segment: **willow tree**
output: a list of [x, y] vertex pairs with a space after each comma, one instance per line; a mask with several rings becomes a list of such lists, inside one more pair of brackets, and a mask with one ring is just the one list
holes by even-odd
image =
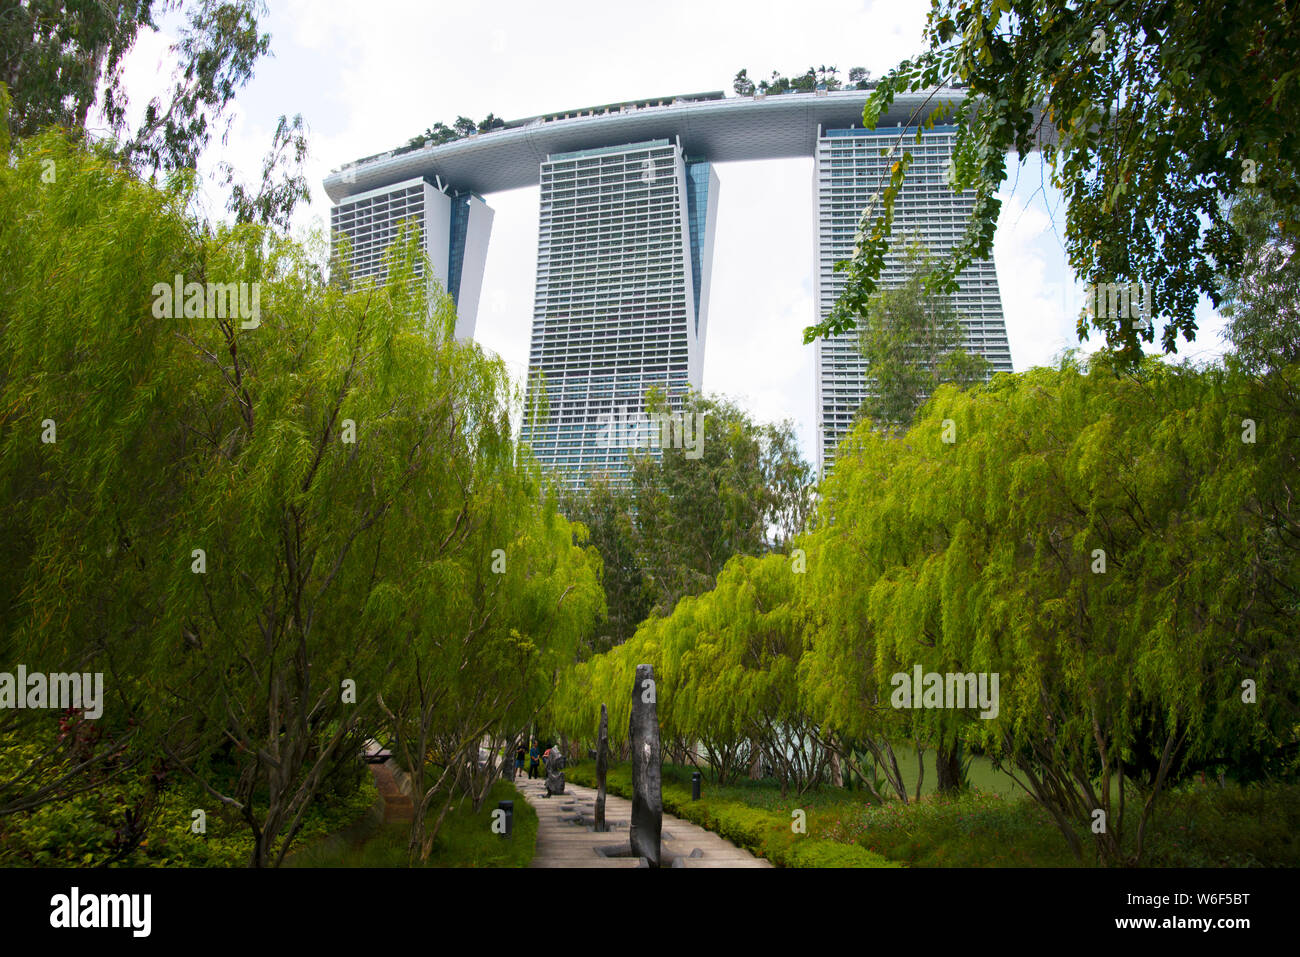
[[366, 654], [369, 636], [346, 637], [362, 607], [373, 556], [352, 547], [363, 531], [380, 528], [399, 473], [385, 456], [335, 454], [342, 402], [383, 355], [366, 351], [365, 334], [384, 336], [397, 320], [391, 309], [378, 318], [323, 285], [317, 256], [251, 227], [210, 231], [186, 215], [193, 180], [183, 177], [163, 192], [139, 182], [104, 149], [83, 149], [51, 133], [13, 146], [16, 164], [2, 175], [9, 207], [22, 212], [4, 227], [6, 287], [14, 290], [4, 316], [6, 410], [16, 454], [5, 457], [6, 523], [15, 534], [11, 602], [15, 656], [45, 670], [104, 671], [109, 701], [99, 724], [53, 740], [70, 746], [23, 779], [28, 798], [58, 794], [41, 776], [94, 784], [137, 763], [159, 775], [187, 773], [250, 826], [255, 864], [278, 862], [329, 771], [353, 756], [362, 713], [342, 700], [341, 679], [360, 681], [383, 660]]
[[736, 752], [744, 744], [757, 744], [771, 765], [784, 794], [791, 786], [801, 793], [820, 781], [826, 770], [826, 754], [818, 739], [818, 722], [806, 707], [799, 690], [798, 671], [805, 646], [802, 607], [794, 600], [799, 577], [789, 556], [773, 554], [759, 558], [739, 556], [727, 564], [713, 589], [696, 599], [694, 631], [698, 634], [695, 651], [681, 666], [690, 675], [694, 696], [689, 718], [702, 735], [713, 728], [734, 728], [731, 745]]
[[[885, 799], [876, 783], [878, 769], [893, 796], [907, 804], [911, 792], [899, 764], [896, 745], [916, 738], [911, 714], [892, 709], [889, 678], [897, 669], [898, 650], [891, 632], [889, 592], [905, 576], [912, 575], [913, 548], [930, 540], [932, 532], [911, 504], [933, 476], [910, 456], [911, 446], [906, 440], [886, 441], [864, 422], [842, 442], [835, 472], [822, 484], [818, 526], [798, 544], [806, 551], [807, 583], [801, 594], [809, 621], [807, 645], [799, 670], [802, 694], [809, 708], [820, 717], [823, 739], [879, 802]], [[871, 756], [871, 768], [865, 767], [860, 755]]]
[[[826, 488], [825, 504], [840, 554], [867, 558], [861, 585], [827, 568], [811, 594], [828, 613], [813, 654], [851, 679], [846, 691], [882, 706], [894, 668], [1000, 675], [996, 716], [949, 708], [910, 712], [912, 725], [934, 736], [952, 730], [1014, 768], [1024, 786], [1052, 815], [1075, 851], [1082, 854], [1077, 828], [1090, 834], [1103, 861], [1140, 860], [1156, 800], [1172, 779], [1207, 759], [1239, 764], [1292, 745], [1296, 718], [1287, 697], [1296, 680], [1296, 641], [1288, 626], [1297, 578], [1294, 551], [1282, 546], [1259, 507], [1277, 483], [1292, 481], [1293, 418], [1242, 423], [1261, 394], [1249, 380], [1215, 369], [1200, 371], [1148, 362], [1140, 377], [1119, 377], [1104, 354], [1087, 369], [1074, 361], [999, 380], [967, 394], [943, 387], [904, 440], [858, 432]], [[853, 623], [832, 604], [845, 591], [863, 612], [860, 629], [873, 636], [869, 661], [840, 633]], [[831, 689], [825, 693], [842, 716], [857, 703]]]
[[[579, 639], [604, 610], [594, 554], [574, 541], [574, 529], [556, 510], [554, 501], [540, 496], [536, 466], [517, 466], [504, 454], [494, 459], [489, 439], [478, 442], [479, 453], [458, 481], [442, 483], [440, 501], [423, 516], [428, 534], [410, 591], [395, 603], [394, 633], [401, 636], [397, 669], [383, 696], [401, 763], [409, 772], [416, 809], [409, 842], [411, 858], [427, 859], [444, 816], [458, 797], [467, 797], [479, 808], [495, 778], [492, 754], [530, 725], [550, 697], [560, 670], [574, 661]], [[479, 747], [485, 740], [490, 743], [488, 764], [479, 767]], [[507, 419], [499, 451], [510, 448]], [[429, 824], [425, 818], [437, 801], [438, 813]]]
[[0, 813], [24, 809], [97, 787], [154, 762], [156, 737], [181, 717], [154, 707], [147, 661], [166, 609], [159, 571], [181, 562], [175, 530], [196, 456], [192, 389], [198, 366], [183, 358], [179, 339], [187, 320], [153, 317], [150, 281], [189, 269], [197, 261], [195, 228], [182, 212], [188, 198], [183, 178], [164, 190], [149, 189], [122, 171], [106, 150], [73, 148], [57, 133], [11, 143], [0, 121], [0, 196], [6, 214], [0, 223], [0, 337], [4, 358], [0, 368], [0, 526], [0, 658], [42, 672], [104, 672], [104, 714], [92, 724], [74, 713], [60, 729], [57, 714], [39, 710], [0, 710], [0, 736], [35, 746], [34, 753], [8, 747], [0, 780]]
[[788, 556], [773, 554], [762, 557], [738, 556], [727, 563], [712, 590], [682, 599], [668, 617], [648, 619], [630, 641], [567, 671], [552, 706], [553, 717], [575, 733], [590, 734], [590, 724], [601, 703], [611, 704], [611, 723], [627, 712], [627, 693], [636, 664], [647, 662], [656, 666], [656, 693], [661, 732], [681, 760], [694, 760], [695, 745], [703, 744], [705, 757], [720, 782], [733, 778], [757, 746], [771, 763], [784, 791], [792, 786], [801, 792], [818, 782], [825, 771], [826, 753], [819, 741], [817, 724], [800, 696], [798, 672], [803, 651], [803, 608], [794, 600], [798, 577]]
[[[25, 746], [0, 766], [0, 809], [23, 810], [129, 773], [184, 774], [250, 829], [253, 865], [279, 864], [321, 787], [385, 724], [380, 702], [419, 639], [444, 642], [456, 655], [439, 661], [454, 707], [437, 719], [438, 746], [475, 721], [515, 722], [543, 696], [560, 660], [571, 660], [580, 623], [599, 610], [591, 554], [574, 544], [572, 530], [537, 494], [536, 473], [516, 462], [501, 364], [453, 337], [454, 316], [445, 297], [429, 308], [411, 237], [394, 249], [386, 283], [348, 292], [325, 281], [325, 244], [300, 245], [253, 226], [210, 229], [188, 216], [192, 179], [161, 190], [139, 181], [106, 151], [76, 147], [51, 134], [13, 145], [15, 165], [0, 164], [0, 192], [13, 215], [0, 224], [3, 343], [3, 429], [4, 657], [45, 672], [104, 671], [107, 700], [99, 721], [34, 711], [4, 711], [0, 734]], [[497, 547], [512, 564], [513, 577], [491, 570]], [[498, 701], [478, 697], [509, 688]]]
[[663, 679], [665, 664], [662, 654], [663, 619], [651, 618], [625, 643], [561, 671], [557, 680], [554, 695], [547, 701], [543, 712], [547, 726], [574, 739], [591, 739], [596, 733], [601, 703], [607, 704], [611, 747], [626, 748], [631, 714], [631, 690], [634, 682], [636, 665], [644, 663], [652, 665], [657, 676], [656, 699], [662, 735], [670, 740], [678, 735], [672, 719], [672, 710], [677, 693], [671, 682]]

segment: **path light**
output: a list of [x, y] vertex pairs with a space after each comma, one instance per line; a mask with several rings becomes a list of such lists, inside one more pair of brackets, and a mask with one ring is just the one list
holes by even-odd
[[698, 771], [694, 771], [691, 776], [692, 794], [692, 800], [697, 802], [700, 798], [701, 792], [701, 773]]
[[509, 839], [512, 835], [513, 825], [513, 800], [503, 800], [498, 802], [498, 809], [504, 811], [504, 818], [505, 826], [501, 837]]

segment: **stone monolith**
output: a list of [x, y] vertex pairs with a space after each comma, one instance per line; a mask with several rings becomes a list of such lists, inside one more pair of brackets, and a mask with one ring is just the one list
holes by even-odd
[[594, 832], [606, 832], [608, 828], [605, 821], [606, 779], [608, 763], [608, 717], [606, 705], [602, 703], [601, 708], [596, 755], [597, 796], [595, 801], [594, 818]]
[[662, 822], [661, 763], [656, 689], [653, 668], [649, 663], [637, 665], [632, 701], [629, 738], [633, 791], [630, 831], [631, 855], [645, 858], [651, 868], [660, 865], [660, 843]]

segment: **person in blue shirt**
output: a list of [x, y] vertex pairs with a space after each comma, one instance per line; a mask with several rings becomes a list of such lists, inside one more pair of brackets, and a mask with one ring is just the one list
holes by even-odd
[[539, 762], [540, 754], [536, 743], [534, 742], [529, 751], [530, 765], [529, 763], [528, 775], [530, 779], [537, 777], [539, 772]]

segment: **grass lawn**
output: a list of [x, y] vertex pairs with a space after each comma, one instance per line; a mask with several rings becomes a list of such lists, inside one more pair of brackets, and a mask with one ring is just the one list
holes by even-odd
[[[538, 823], [536, 813], [509, 781], [501, 780], [495, 783], [480, 812], [476, 815], [468, 798], [454, 805], [445, 817], [426, 867], [526, 867], [534, 856]], [[290, 865], [296, 867], [406, 867], [409, 826], [404, 822], [382, 823], [376, 818], [349, 833], [333, 836], [295, 855]], [[491, 814], [500, 800], [514, 800], [512, 837], [505, 838], [491, 831]], [[436, 807], [426, 818], [431, 824], [438, 816]]]

